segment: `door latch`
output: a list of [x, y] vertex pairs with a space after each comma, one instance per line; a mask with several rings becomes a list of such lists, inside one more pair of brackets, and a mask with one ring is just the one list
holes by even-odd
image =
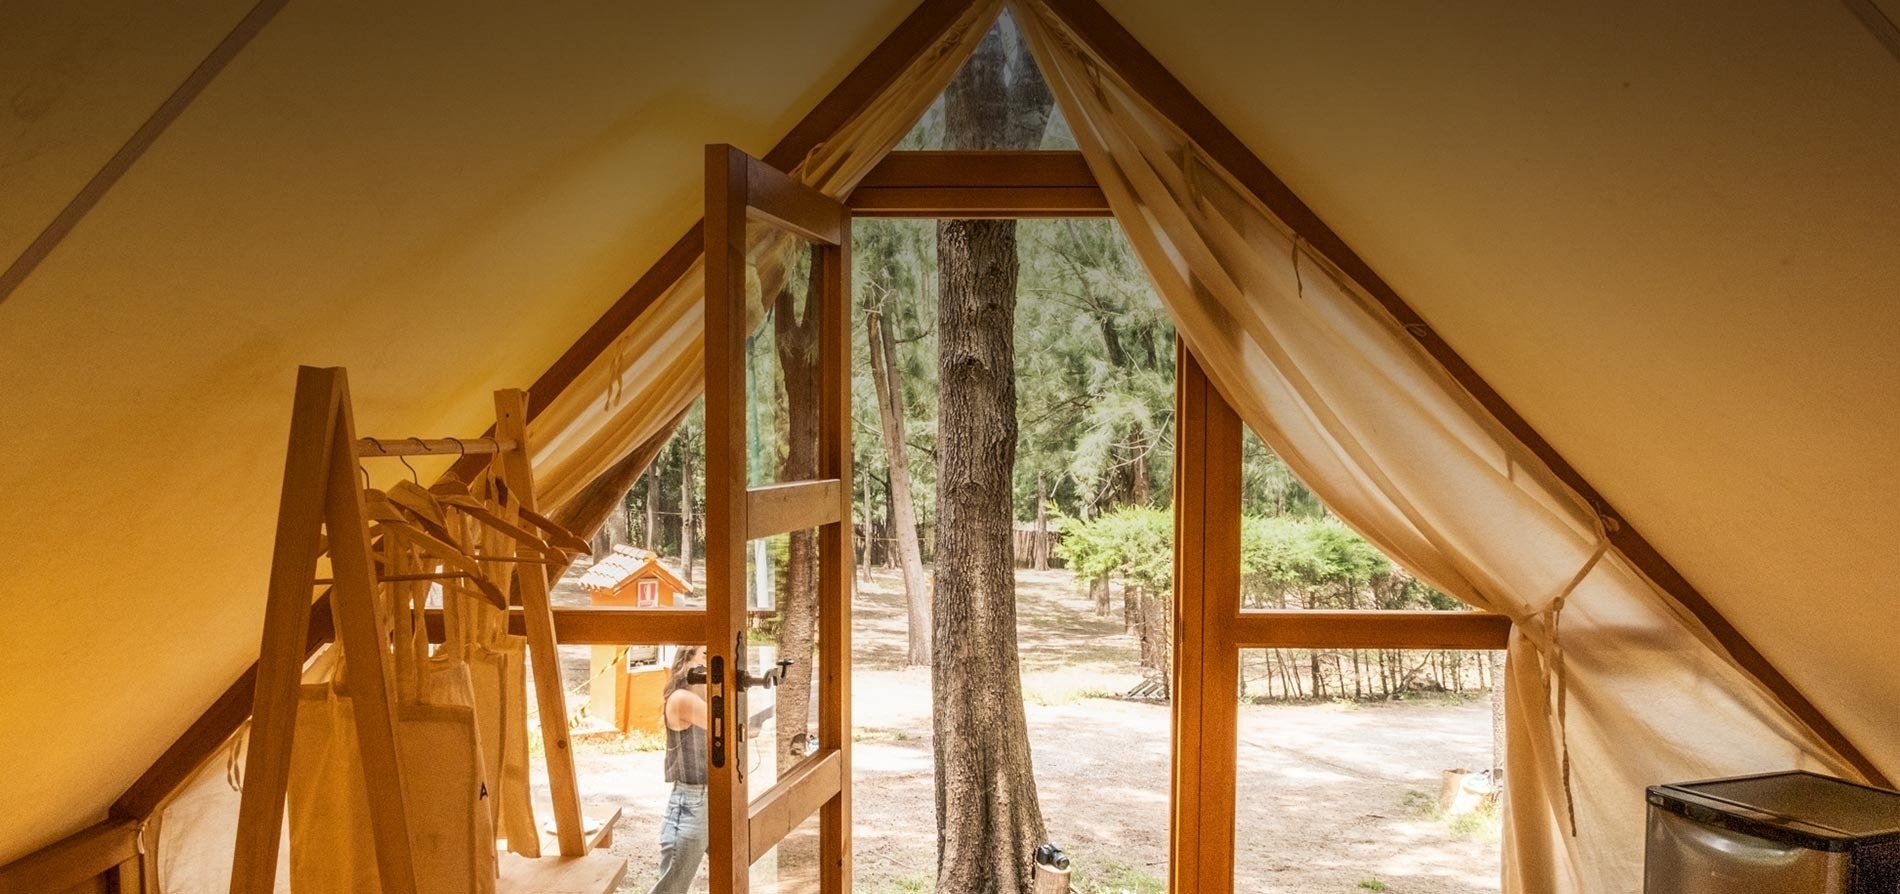
[[688, 683], [709, 682], [708, 730], [711, 765], [716, 768], [725, 767], [727, 750], [726, 739], [725, 698], [721, 693], [724, 680], [724, 657], [715, 656], [710, 659], [710, 668], [693, 668], [688, 670]]
[[755, 676], [742, 668], [738, 673], [737, 681], [741, 689], [758, 687], [770, 690], [783, 682], [790, 668], [796, 662], [792, 659], [780, 659], [774, 669]]

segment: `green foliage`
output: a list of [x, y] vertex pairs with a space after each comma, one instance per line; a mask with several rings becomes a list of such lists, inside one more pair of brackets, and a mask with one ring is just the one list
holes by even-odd
[[[1248, 607], [1361, 608], [1456, 608], [1457, 603], [1416, 581], [1343, 523], [1331, 518], [1266, 517], [1243, 516], [1241, 557], [1244, 594]], [[1057, 553], [1083, 580], [1116, 580], [1157, 593], [1172, 586], [1172, 512], [1144, 507], [1126, 507], [1087, 521], [1063, 519]]]
[[1144, 507], [1125, 507], [1087, 522], [1064, 520], [1061, 529], [1063, 536], [1055, 547], [1057, 555], [1083, 579], [1096, 580], [1115, 578], [1155, 591], [1168, 589], [1172, 582], [1172, 514], [1168, 511]]
[[1338, 521], [1330, 518], [1315, 520], [1290, 517], [1244, 516], [1242, 526], [1242, 574], [1273, 584], [1310, 586], [1331, 583], [1359, 584], [1392, 573], [1393, 567], [1386, 558], [1362, 538]]
[[1361, 889], [1376, 892], [1383, 892], [1388, 890], [1388, 886], [1383, 882], [1376, 879], [1366, 879], [1358, 882], [1357, 887]]

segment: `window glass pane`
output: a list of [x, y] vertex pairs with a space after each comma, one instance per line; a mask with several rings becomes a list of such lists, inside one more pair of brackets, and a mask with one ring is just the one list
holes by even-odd
[[818, 478], [819, 383], [821, 366], [819, 308], [818, 247], [755, 220], [748, 224], [748, 295], [759, 323], [745, 343], [748, 483], [753, 486]]
[[820, 829], [819, 812], [815, 812], [750, 866], [750, 889], [755, 894], [816, 894], [820, 889], [819, 877], [820, 855]]
[[1471, 610], [1466, 605], [1419, 580], [1334, 516], [1250, 428], [1242, 425], [1242, 610]]
[[[683, 873], [694, 892], [708, 891], [705, 861], [705, 785], [704, 687], [687, 683], [687, 670], [703, 661], [699, 646], [601, 646], [567, 645], [559, 647], [572, 745], [588, 836], [617, 808], [622, 812], [613, 834], [612, 852], [629, 860], [623, 891], [647, 891], [664, 872]], [[530, 687], [526, 694], [529, 719], [527, 754], [533, 801], [533, 825], [541, 830], [543, 854], [559, 853], [552, 830], [553, 812], [537, 705]], [[676, 856], [672, 864], [662, 857], [670, 849]]]
[[[902, 150], [983, 149], [1033, 150], [1076, 150], [1073, 134], [1044, 83], [1042, 75], [1009, 12], [1005, 10], [947, 88], [896, 148]], [[950, 120], [952, 93], [971, 100], [960, 107], [958, 119]]]
[[1502, 675], [1502, 653], [1482, 651], [1248, 649], [1241, 652], [1242, 695], [1238, 721], [1235, 890], [1250, 892], [1378, 891], [1472, 894], [1500, 890], [1499, 791], [1490, 768], [1502, 763], [1502, 706], [1494, 688]]
[[[1167, 878], [1171, 719], [1167, 688], [1175, 352], [1170, 319], [1114, 220], [1022, 220], [1013, 225], [1019, 269], [1013, 293], [1016, 445], [1013, 486], [1014, 648], [993, 660], [1015, 664], [1037, 797], [1046, 837], [1071, 859], [1073, 891], [1094, 894], [1161, 894]], [[909, 665], [910, 593], [933, 593], [946, 569], [938, 504], [941, 407], [939, 340], [944, 279], [935, 221], [861, 219], [854, 222], [856, 432], [861, 560], [853, 605], [853, 814], [856, 891], [929, 892], [937, 887], [935, 752], [940, 736], [969, 738], [968, 725], [951, 732], [934, 717], [932, 681], [965, 669], [941, 661], [932, 668]], [[920, 560], [914, 582], [907, 570], [898, 505], [912, 507]], [[898, 468], [907, 469], [909, 499], [894, 497]], [[893, 444], [901, 444], [906, 463], [895, 466]], [[903, 425], [884, 428], [886, 407]]]
[[811, 529], [748, 542], [747, 591], [749, 614], [747, 669], [755, 675], [779, 671], [782, 660], [792, 662], [783, 669], [783, 678], [770, 688], [755, 686], [745, 692], [748, 740], [746, 778], [754, 799], [817, 751], [820, 704], [817, 669], [823, 657], [817, 634], [820, 612], [817, 529]]
[[[622, 815], [613, 833], [612, 852], [629, 860], [623, 891], [647, 892], [662, 872], [662, 842], [672, 841], [685, 862], [677, 869], [693, 881], [689, 891], [707, 891], [703, 831], [691, 818], [702, 793], [691, 788], [702, 775], [705, 740], [693, 707], [705, 705], [703, 688], [685, 683], [684, 672], [699, 659], [694, 645], [561, 645], [559, 650], [570, 732], [584, 814], [598, 822], [618, 808]], [[672, 466], [657, 492], [639, 483], [596, 536], [594, 560], [580, 559], [553, 588], [552, 601], [558, 607], [635, 607], [648, 592], [661, 609], [704, 609], [703, 593], [694, 590], [680, 560], [678, 545], [680, 478], [694, 484], [700, 475], [690, 464], [681, 469], [672, 450], [701, 443], [697, 410], [653, 467], [657, 471]], [[531, 668], [524, 696], [530, 724], [525, 748], [535, 804], [532, 821], [543, 830], [543, 854], [557, 853], [549, 828], [553, 815]], [[659, 557], [621, 541], [645, 542], [647, 499], [660, 496], [654, 515]], [[672, 733], [665, 713], [669, 699], [678, 699]]]

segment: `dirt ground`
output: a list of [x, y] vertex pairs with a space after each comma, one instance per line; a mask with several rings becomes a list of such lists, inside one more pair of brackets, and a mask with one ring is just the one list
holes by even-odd
[[[1490, 713], [1483, 699], [1463, 704], [1445, 701], [1370, 704], [1244, 705], [1240, 718], [1237, 892], [1404, 892], [1408, 894], [1473, 894], [1498, 890], [1499, 846], [1494, 822], [1449, 822], [1431, 813], [1443, 769], [1486, 766], [1490, 758]], [[1170, 739], [1168, 706], [1116, 698], [1138, 681], [1137, 648], [1117, 617], [1099, 619], [1068, 573], [1021, 571], [1018, 577], [1024, 688], [1037, 784], [1050, 837], [1073, 857], [1075, 890], [1088, 894], [1157, 894], [1165, 890]], [[905, 636], [900, 577], [880, 570], [855, 600], [853, 795], [856, 891], [907, 894], [932, 891], [935, 858], [929, 670], [902, 668]], [[630, 859], [627, 892], [645, 892], [657, 873], [659, 820], [668, 790], [660, 775], [661, 753], [625, 741], [576, 745], [585, 800], [624, 808], [613, 848]], [[586, 682], [584, 649], [565, 661], [570, 690]], [[755, 891], [773, 891], [768, 870], [755, 869]]]

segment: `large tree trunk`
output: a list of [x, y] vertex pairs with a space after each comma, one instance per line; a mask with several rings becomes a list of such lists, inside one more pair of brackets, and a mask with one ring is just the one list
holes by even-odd
[[[818, 608], [818, 552], [815, 531], [805, 530], [789, 534], [786, 590], [780, 603], [779, 658], [793, 661], [776, 693], [777, 765], [782, 773], [798, 761], [806, 751], [811, 705], [814, 648]], [[797, 319], [791, 285], [783, 287], [776, 299], [773, 317], [776, 351], [788, 401], [786, 420], [788, 443], [780, 477], [783, 481], [811, 480], [818, 476], [818, 392], [819, 361], [817, 291], [823, 285], [819, 265], [813, 263], [804, 320]]]
[[875, 388], [890, 477], [891, 513], [907, 598], [909, 645], [906, 663], [911, 666], [929, 666], [932, 662], [931, 635], [931, 596], [922, 558], [905, 441], [905, 414], [901, 383], [898, 378], [895, 340], [889, 320], [879, 311], [872, 311], [866, 318], [870, 365]]
[[[1014, 221], [939, 221], [939, 449], [933, 685], [939, 894], [1020, 894], [1029, 890], [1033, 850], [1046, 840], [1035, 786], [1021, 690], [1014, 587], [1012, 487], [1017, 431], [1013, 342], [1018, 263]], [[1021, 46], [1012, 67], [1001, 36], [992, 30], [946, 90], [945, 149], [1030, 149], [1039, 146], [1052, 102], [1048, 89]]]
[[938, 891], [944, 894], [1011, 894], [1027, 890], [1031, 854], [1044, 838], [1023, 709], [1016, 633], [1011, 488], [1017, 435], [1012, 340], [1017, 263], [1012, 222], [952, 220], [939, 226], [939, 257], [944, 276], [939, 319], [940, 349], [938, 583], [933, 684], [939, 848]]

